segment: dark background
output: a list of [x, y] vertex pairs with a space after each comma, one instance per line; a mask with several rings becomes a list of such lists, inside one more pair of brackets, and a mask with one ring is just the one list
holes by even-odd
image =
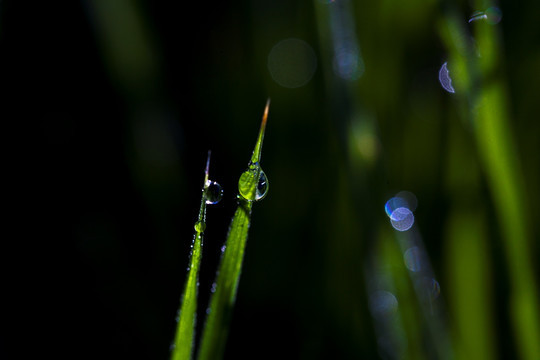
[[[50, 354], [58, 358], [168, 358], [198, 208], [207, 152], [212, 149], [210, 176], [224, 187], [224, 199], [209, 209], [200, 282], [200, 325], [228, 226], [235, 209], [236, 181], [249, 160], [267, 97], [272, 99], [261, 164], [271, 182], [268, 197], [255, 205], [239, 291], [225, 358], [377, 358], [377, 347], [365, 296], [364, 262], [377, 238], [378, 224], [385, 219], [383, 205], [390, 196], [403, 189], [415, 192], [420, 205], [416, 214], [435, 272], [441, 275], [441, 288], [445, 291], [444, 279], [452, 276], [445, 265], [445, 221], [454, 199], [445, 188], [452, 148], [448, 135], [455, 127], [466, 148], [474, 152], [470, 132], [460, 121], [457, 103], [439, 87], [436, 74], [446, 55], [436, 27], [449, 3], [377, 4], [353, 3], [359, 42], [367, 67], [355, 98], [343, 86], [332, 82], [318, 33], [315, 3], [283, 1], [190, 2], [112, 1], [13, 1], [0, 1], [0, 116], [4, 125], [6, 223], [3, 280], [5, 284], [0, 356], [10, 359]], [[539, 198], [538, 141], [538, 93], [540, 53], [538, 44], [537, 5], [502, 2], [501, 40], [513, 128], [527, 187], [525, 193], [533, 206]], [[318, 58], [318, 68], [308, 85], [295, 89], [283, 88], [273, 81], [267, 69], [267, 55], [275, 43], [289, 37], [301, 38], [313, 47]], [[356, 167], [348, 146], [347, 116], [356, 105], [376, 119], [380, 155], [373, 166]], [[472, 191], [487, 213], [493, 278], [498, 280], [489, 302], [505, 313], [508, 282], [505, 266], [490, 194], [482, 173]], [[508, 318], [494, 316], [498, 339], [509, 338]], [[502, 356], [515, 352], [513, 339], [496, 346]], [[467, 15], [476, 9], [463, 1], [452, 5]], [[534, 224], [533, 239], [538, 240], [538, 227]]]

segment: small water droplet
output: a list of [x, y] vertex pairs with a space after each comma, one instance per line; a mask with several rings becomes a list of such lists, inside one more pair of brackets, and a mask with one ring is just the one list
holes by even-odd
[[440, 295], [441, 290], [438, 281], [433, 278], [429, 277], [424, 277], [423, 280], [422, 285], [424, 288], [430, 300], [432, 301], [438, 298]]
[[194, 226], [194, 227], [197, 232], [202, 233], [204, 232], [206, 227], [206, 223], [203, 221], [197, 221]]
[[211, 292], [214, 293], [215, 293], [215, 292], [217, 289], [217, 283], [214, 282], [211, 287]]
[[470, 23], [474, 21], [485, 19], [487, 19], [487, 15], [483, 12], [481, 11], [477, 11], [472, 14], [468, 21], [468, 23]]
[[474, 12], [471, 16], [468, 21], [468, 23], [475, 22], [473, 21], [485, 20], [488, 24], [492, 25], [496, 25], [497, 24], [501, 21], [502, 17], [502, 12], [499, 8], [495, 7], [491, 7], [484, 11], [480, 11]]
[[225, 252], [226, 248], [226, 245], [224, 245], [221, 247], [221, 251], [222, 253]]
[[489, 7], [485, 12], [485, 13], [487, 17], [487, 22], [492, 25], [498, 24], [502, 19], [502, 12], [499, 8], [495, 7]]
[[239, 192], [242, 197], [249, 201], [258, 201], [264, 198], [267, 194], [269, 185], [267, 177], [263, 170], [256, 164], [252, 164], [249, 169], [244, 172], [241, 176], [238, 184], [239, 188]]
[[413, 246], [405, 251], [404, 256], [404, 261], [406, 266], [410, 271], [417, 272], [421, 270], [422, 266], [422, 262], [421, 253], [420, 249], [416, 246]]
[[449, 71], [447, 67], [447, 62], [445, 62], [441, 67], [439, 71], [439, 80], [440, 82], [442, 87], [447, 91], [451, 93], [455, 93], [455, 91], [452, 85], [452, 80], [449, 75]]
[[208, 180], [205, 186], [205, 192], [206, 204], [217, 204], [221, 199], [223, 195], [223, 190], [220, 184], [214, 181]]
[[410, 229], [414, 223], [414, 216], [412, 212], [408, 209], [403, 207], [400, 207], [393, 211], [390, 217], [391, 223], [395, 230], [402, 231], [406, 231]]
[[398, 307], [398, 302], [394, 294], [388, 291], [375, 291], [370, 295], [369, 300], [369, 307], [373, 317], [376, 318], [386, 317], [396, 312]]
[[403, 198], [399, 197], [395, 196], [397, 197], [393, 197], [386, 202], [385, 207], [385, 211], [387, 215], [387, 216], [391, 217], [393, 212], [398, 208], [402, 207], [407, 208], [408, 208], [408, 204], [406, 200]]

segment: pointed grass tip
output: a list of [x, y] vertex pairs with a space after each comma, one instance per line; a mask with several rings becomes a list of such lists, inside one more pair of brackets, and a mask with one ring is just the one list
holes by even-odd
[[204, 181], [205, 187], [209, 179], [209, 167], [211, 155], [211, 150], [208, 150], [207, 160], [206, 164], [205, 173], [205, 179]]
[[259, 133], [256, 145], [254, 151], [252, 155], [251, 163], [257, 163], [260, 161], [262, 146], [268, 115], [270, 103], [270, 98], [268, 98], [264, 111], [262, 119]]
[[270, 103], [270, 98], [268, 98], [266, 104], [263, 115], [261, 128], [265, 127], [266, 125], [267, 120], [268, 116], [269, 109]]

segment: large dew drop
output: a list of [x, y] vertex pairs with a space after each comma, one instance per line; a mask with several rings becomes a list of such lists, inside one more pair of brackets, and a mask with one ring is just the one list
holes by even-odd
[[205, 192], [206, 204], [217, 204], [221, 199], [223, 195], [223, 190], [220, 184], [214, 181], [208, 180], [205, 186]]
[[246, 170], [241, 176], [239, 180], [239, 192], [242, 197], [249, 201], [258, 201], [264, 198], [267, 194], [269, 185], [267, 177], [263, 170], [258, 167], [250, 167], [250, 169]]

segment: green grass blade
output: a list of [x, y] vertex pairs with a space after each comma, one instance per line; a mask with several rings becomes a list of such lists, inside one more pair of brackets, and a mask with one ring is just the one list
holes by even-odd
[[[481, 165], [485, 173], [498, 217], [511, 285], [511, 292], [509, 296], [510, 316], [516, 337], [517, 347], [522, 359], [536, 359], [540, 353], [540, 323], [534, 319], [540, 318], [539, 297], [533, 262], [530, 224], [527, 220], [528, 206], [524, 192], [525, 186], [515, 140], [512, 133], [511, 119], [505, 82], [501, 73], [500, 59], [502, 55], [495, 26], [483, 23], [477, 24], [474, 33], [477, 47], [481, 52], [481, 56], [470, 56], [472, 50], [468, 50], [469, 56], [465, 60], [458, 49], [472, 47], [464, 42], [465, 36], [451, 36], [455, 33], [459, 33], [458, 22], [454, 17], [449, 17], [441, 35], [451, 52], [451, 60], [461, 64], [461, 71], [456, 72], [456, 83], [465, 96], [464, 101], [468, 102]], [[470, 79], [479, 84], [474, 88]]]
[[198, 219], [195, 225], [195, 235], [192, 245], [192, 249], [186, 282], [179, 311], [179, 317], [173, 349], [171, 355], [171, 360], [183, 360], [192, 358], [196, 323], [198, 288], [198, 275], [202, 256], [203, 240], [204, 231], [206, 227], [206, 218], [207, 190], [210, 183], [208, 177], [208, 173], [210, 157], [209, 151], [205, 173], [205, 177]]
[[214, 286], [215, 290], [211, 297], [209, 311], [203, 332], [198, 358], [200, 360], [214, 360], [222, 357], [228, 332], [228, 327], [235, 301], [249, 229], [253, 202], [262, 199], [266, 193], [268, 188], [267, 179], [259, 164], [269, 106], [269, 102], [267, 102], [257, 141], [248, 168], [240, 177], [239, 184], [238, 207], [232, 219]]

